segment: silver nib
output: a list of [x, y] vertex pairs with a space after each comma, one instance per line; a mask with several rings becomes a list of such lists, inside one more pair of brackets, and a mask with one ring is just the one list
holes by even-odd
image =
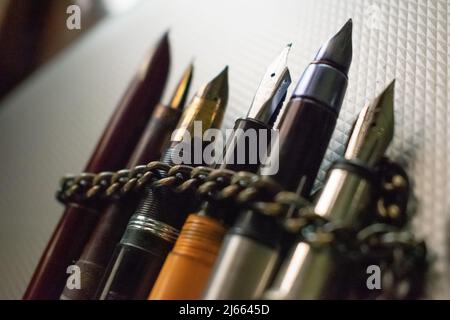
[[357, 159], [369, 167], [375, 165], [382, 158], [393, 137], [394, 127], [394, 113], [393, 109], [395, 80], [393, 80], [379, 96], [363, 108], [357, 119], [350, 138], [345, 154], [345, 158], [350, 159]]
[[250, 118], [258, 120], [269, 125], [273, 125], [281, 108], [291, 81], [290, 73], [287, 67], [287, 58], [292, 44], [288, 44], [268, 68], [258, 88], [248, 113], [247, 118]]

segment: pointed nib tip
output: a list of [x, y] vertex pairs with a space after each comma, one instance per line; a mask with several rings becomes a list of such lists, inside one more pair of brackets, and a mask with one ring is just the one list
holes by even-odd
[[335, 67], [336, 67], [346, 74], [348, 74], [352, 59], [352, 21], [350, 18], [346, 23], [338, 32], [321, 47], [315, 58], [315, 60], [319, 62], [330, 63]]
[[228, 73], [228, 67], [229, 69], [228, 65], [224, 67], [224, 68], [219, 75], [225, 74], [226, 76]]
[[161, 37], [161, 41], [169, 41], [169, 35], [170, 31], [169, 29], [165, 31]]
[[228, 66], [224, 66], [226, 67], [215, 77], [209, 82], [211, 83], [220, 82], [224, 82], [224, 79], [226, 82], [228, 75]]
[[223, 70], [210, 82], [214, 82], [219, 81], [223, 83], [224, 83], [228, 81], [228, 66], [225, 66]]
[[167, 30], [161, 37], [158, 42], [158, 47], [163, 47], [165, 50], [169, 51], [170, 49], [170, 42], [169, 33]]
[[197, 93], [197, 95], [205, 98], [211, 100], [218, 100], [223, 101], [225, 105], [228, 97], [228, 66], [226, 66], [221, 72], [208, 83], [200, 89]]
[[393, 79], [385, 88], [381, 93], [381, 95], [385, 95], [386, 93], [390, 93], [394, 91], [395, 87], [395, 79]]
[[386, 88], [385, 91], [388, 90], [393, 90], [395, 87], [396, 79], [394, 78], [389, 84]]
[[291, 48], [292, 46], [292, 42], [290, 43], [288, 43], [286, 47]]
[[185, 73], [193, 73], [194, 66], [194, 62], [192, 59], [191, 61], [188, 65], [186, 69]]
[[343, 26], [337, 34], [339, 34], [343, 33], [347, 34], [347, 37], [351, 37], [353, 26], [353, 24], [352, 19], [349, 19]]
[[380, 96], [383, 97], [390, 97], [388, 98], [393, 99], [395, 87], [395, 79], [393, 79], [386, 87], [381, 93]]
[[169, 106], [174, 109], [182, 109], [185, 105], [191, 84], [194, 68], [192, 63], [187, 66], [183, 74], [170, 101]]

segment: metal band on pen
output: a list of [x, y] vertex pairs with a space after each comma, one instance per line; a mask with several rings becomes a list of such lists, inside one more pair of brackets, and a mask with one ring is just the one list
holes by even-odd
[[[167, 224], [148, 217], [142, 214], [138, 214], [131, 218], [127, 228], [135, 229], [151, 233], [167, 241], [171, 242], [175, 242], [178, 236], [179, 232], [180, 231], [174, 228]], [[123, 239], [122, 242], [126, 242], [126, 239]]]

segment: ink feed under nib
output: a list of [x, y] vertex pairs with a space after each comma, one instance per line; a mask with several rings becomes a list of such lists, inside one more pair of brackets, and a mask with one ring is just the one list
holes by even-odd
[[279, 113], [287, 93], [288, 88], [291, 83], [291, 77], [287, 65], [288, 55], [292, 44], [288, 44], [267, 69], [265, 74], [258, 88], [248, 113], [247, 118], [250, 118], [258, 120], [269, 125], [273, 125], [275, 122]]
[[193, 74], [193, 70], [194, 68], [192, 63], [190, 63], [186, 70], [184, 72], [169, 103], [170, 108], [176, 109], [180, 109], [181, 110], [184, 106], [186, 102], [188, 95], [192, 79]]
[[337, 68], [345, 74], [347, 75], [351, 64], [352, 58], [352, 34], [353, 24], [350, 18], [345, 25], [330, 39], [321, 47], [315, 58], [316, 61], [323, 62], [327, 63]]
[[348, 144], [345, 154], [345, 158], [350, 159], [357, 159], [366, 165], [371, 166], [375, 165], [381, 159], [390, 143], [393, 138], [394, 130], [394, 94], [395, 80], [390, 83], [380, 95], [362, 109], [357, 119]]
[[217, 76], [204, 86], [197, 92], [197, 96], [201, 97], [208, 100], [220, 100], [223, 105], [227, 105], [228, 95], [228, 66], [226, 66]]

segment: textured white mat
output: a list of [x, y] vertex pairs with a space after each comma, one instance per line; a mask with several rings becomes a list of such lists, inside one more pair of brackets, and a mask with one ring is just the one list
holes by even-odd
[[169, 92], [188, 62], [195, 57], [194, 89], [211, 78], [226, 64], [230, 65], [230, 100], [224, 127], [232, 126], [234, 119], [245, 114], [260, 79], [266, 67], [287, 42], [294, 42], [290, 58], [291, 72], [295, 81], [321, 44], [350, 17], [354, 19], [354, 56], [346, 99], [324, 168], [342, 152], [347, 133], [355, 116], [366, 101], [371, 98], [392, 78], [397, 78], [395, 115], [397, 127], [394, 142], [390, 152], [395, 158], [408, 163], [408, 170], [414, 180], [414, 188], [419, 204], [413, 223], [415, 231], [425, 238], [434, 260], [427, 291], [427, 298], [450, 298], [450, 164], [449, 61], [449, 20], [450, 4], [445, 0], [385, 0], [363, 1], [359, 0], [225, 1], [159, 1], [144, 2], [126, 15], [107, 21], [48, 66], [36, 74], [2, 104], [0, 111], [0, 149], [2, 153], [0, 172], [0, 298], [20, 298], [42, 251], [63, 210], [53, 198], [59, 178], [63, 173], [80, 171], [114, 107], [147, 48], [158, 39], [162, 31], [170, 27], [173, 59]]

